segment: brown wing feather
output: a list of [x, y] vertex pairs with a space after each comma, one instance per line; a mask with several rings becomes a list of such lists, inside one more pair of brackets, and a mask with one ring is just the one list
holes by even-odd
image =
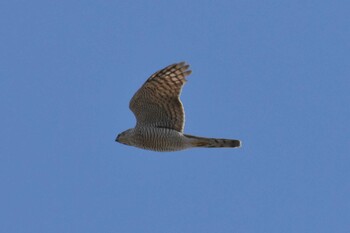
[[180, 132], [183, 132], [185, 115], [183, 107], [179, 97], [183, 86], [186, 81], [185, 77], [191, 74], [191, 70], [188, 70], [189, 66], [184, 62], [173, 64], [163, 69], [158, 71], [151, 76], [135, 94], [131, 100], [129, 106], [136, 117], [137, 121], [137, 125], [148, 125], [156, 127], [169, 128], [174, 129]]

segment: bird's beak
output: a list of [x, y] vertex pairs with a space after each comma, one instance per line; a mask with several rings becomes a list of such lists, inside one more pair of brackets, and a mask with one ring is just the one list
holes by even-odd
[[119, 133], [115, 140], [117, 142], [119, 142], [119, 138], [120, 134]]

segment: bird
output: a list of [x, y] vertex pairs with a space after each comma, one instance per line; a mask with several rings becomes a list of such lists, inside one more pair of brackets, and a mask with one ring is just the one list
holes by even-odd
[[129, 103], [129, 107], [136, 117], [136, 126], [117, 135], [115, 141], [129, 146], [133, 146], [138, 148], [160, 152], [170, 152], [199, 147], [210, 148], [236, 148], [241, 147], [241, 141], [234, 139], [212, 138], [201, 137], [187, 134], [184, 133], [185, 114], [183, 105], [180, 99], [180, 95], [183, 87], [187, 80], [186, 78], [193, 71], [189, 70], [189, 65], [185, 62], [180, 62], [168, 66], [152, 74], [134, 95]]

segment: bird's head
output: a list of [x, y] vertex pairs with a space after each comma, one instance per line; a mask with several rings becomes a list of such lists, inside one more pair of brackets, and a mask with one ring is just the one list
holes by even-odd
[[117, 136], [115, 140], [115, 141], [126, 145], [132, 145], [132, 141], [134, 133], [134, 129], [129, 129], [125, 131], [117, 135]]

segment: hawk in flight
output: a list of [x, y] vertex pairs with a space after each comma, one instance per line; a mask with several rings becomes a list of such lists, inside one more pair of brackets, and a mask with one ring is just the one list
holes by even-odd
[[184, 126], [185, 118], [184, 109], [179, 97], [183, 86], [186, 81], [186, 77], [192, 73], [189, 69], [189, 65], [184, 62], [174, 64], [170, 65], [158, 71], [148, 78], [141, 88], [135, 93], [130, 102], [129, 107], [134, 114], [137, 121], [136, 126], [121, 133], [117, 136], [116, 141], [123, 144], [148, 150], [159, 151], [177, 151], [196, 147], [217, 148], [228, 147], [233, 148], [241, 146], [241, 141], [233, 139], [207, 138], [184, 134]]

